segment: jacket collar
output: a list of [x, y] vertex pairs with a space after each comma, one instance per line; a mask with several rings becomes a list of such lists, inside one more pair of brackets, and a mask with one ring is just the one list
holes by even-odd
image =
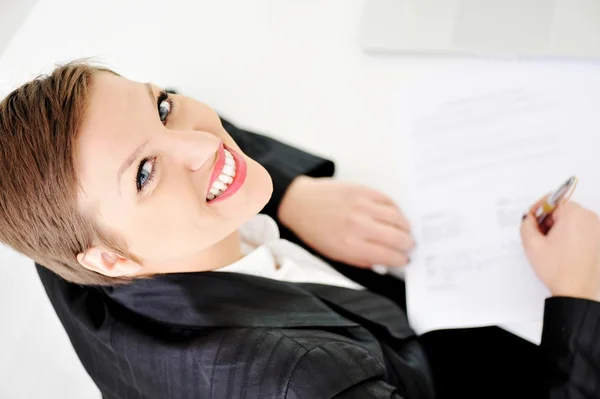
[[202, 272], [196, 273], [166, 274], [147, 279], [137, 280], [127, 285], [101, 288], [107, 296], [128, 310], [149, 320], [174, 327], [193, 329], [211, 327], [311, 327], [315, 326], [330, 327], [346, 327], [358, 325], [335, 312], [307, 289], [301, 285], [235, 273]]

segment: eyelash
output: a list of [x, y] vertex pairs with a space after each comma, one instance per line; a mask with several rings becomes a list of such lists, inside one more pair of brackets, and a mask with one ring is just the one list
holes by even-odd
[[[164, 121], [160, 121], [164, 126], [168, 122], [169, 118], [173, 112], [175, 107], [175, 104], [173, 100], [169, 94], [165, 91], [161, 91], [157, 99], [157, 110], [160, 110], [160, 104], [164, 101], [166, 100], [169, 104], [170, 108], [168, 115], [166, 116]], [[160, 112], [159, 114], [159, 121], [160, 119]]]
[[[138, 193], [144, 191], [148, 186], [155, 176], [157, 163], [156, 161], [156, 157], [145, 157], [139, 162], [138, 166], [134, 181]], [[161, 91], [157, 99], [157, 110], [160, 110], [160, 106], [163, 101], [168, 101], [169, 105], [169, 112], [165, 118], [165, 120], [160, 122], [165, 126], [168, 121], [169, 117], [172, 113], [174, 109], [174, 102], [173, 100], [166, 91]], [[147, 162], [151, 162], [152, 166], [152, 170], [146, 180], [140, 185], [139, 180], [141, 176], [141, 173], [144, 167]], [[160, 112], [159, 114], [159, 121], [160, 119]]]
[[[138, 192], [139, 193], [143, 191], [147, 188], [149, 183], [154, 179], [156, 171], [156, 167], [157, 163], [156, 161], [156, 157], [144, 157], [140, 162], [138, 166], [134, 181]], [[152, 165], [152, 169], [150, 174], [142, 184], [139, 183], [140, 176], [146, 162], [150, 162]]]

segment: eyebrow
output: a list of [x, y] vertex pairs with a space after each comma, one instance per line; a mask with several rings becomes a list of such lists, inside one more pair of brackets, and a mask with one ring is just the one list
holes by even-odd
[[[128, 170], [147, 144], [149, 140], [147, 140], [136, 148], [132, 154], [123, 162], [119, 169], [117, 173], [118, 178], [117, 179], [117, 185], [119, 188], [119, 194], [120, 192], [120, 181], [124, 172]], [[146, 90], [151, 100], [151, 104], [154, 105], [155, 101], [156, 101], [153, 89], [151, 83], [145, 83]]]
[[125, 171], [129, 169], [135, 160], [135, 159], [139, 157], [140, 154], [149, 141], [147, 140], [139, 146], [123, 163], [119, 169], [118, 174], [118, 179], [117, 183], [119, 188], [120, 186], [120, 182], [121, 178]]
[[153, 105], [156, 100], [153, 88], [152, 89], [152, 84], [150, 82], [144, 83], [147, 90], [147, 92], [150, 98], [152, 103], [153, 103]]

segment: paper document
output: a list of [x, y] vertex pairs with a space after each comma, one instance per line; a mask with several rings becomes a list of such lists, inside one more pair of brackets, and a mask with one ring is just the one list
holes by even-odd
[[[406, 167], [410, 169], [410, 210], [417, 247], [411, 257], [411, 264], [406, 270], [408, 313], [412, 325], [419, 334], [436, 329], [498, 325], [535, 343], [540, 341], [544, 301], [549, 294], [528, 263], [523, 251], [519, 231], [522, 216], [535, 201], [574, 174], [581, 177], [581, 186], [594, 186], [600, 179], [600, 175], [587, 167], [593, 152], [580, 151], [571, 144], [586, 145], [586, 136], [600, 131], [600, 124], [589, 114], [586, 126], [578, 126], [587, 108], [574, 106], [582, 98], [584, 82], [575, 78], [567, 82], [533, 81], [526, 76], [499, 77], [494, 73], [475, 75], [466, 73], [455, 79], [435, 81], [400, 89], [394, 107], [397, 134], [405, 137], [410, 154]], [[595, 187], [587, 199], [598, 210], [598, 191]]]

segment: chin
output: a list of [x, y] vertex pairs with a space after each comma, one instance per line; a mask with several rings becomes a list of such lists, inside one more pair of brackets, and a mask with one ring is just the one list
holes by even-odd
[[271, 177], [264, 167], [252, 159], [244, 155], [246, 163], [246, 174], [243, 182], [236, 193], [230, 196], [225, 196], [226, 192], [207, 204], [217, 211], [223, 216], [245, 221], [259, 213], [269, 201], [273, 192], [273, 185]]
[[273, 185], [271, 177], [264, 167], [253, 160], [249, 159], [249, 164], [252, 164], [253, 176], [254, 180], [252, 186], [247, 188], [251, 189], [248, 195], [252, 198], [249, 198], [250, 202], [254, 205], [254, 211], [252, 215], [253, 216], [259, 213], [268, 203], [273, 193]]

